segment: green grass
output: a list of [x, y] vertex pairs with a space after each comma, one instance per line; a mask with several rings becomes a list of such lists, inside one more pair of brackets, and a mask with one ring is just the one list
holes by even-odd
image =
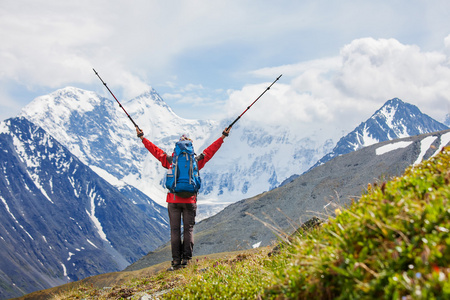
[[370, 186], [366, 195], [325, 224], [322, 229], [304, 237], [299, 238], [291, 248], [291, 261], [287, 268], [275, 275], [279, 282], [266, 290], [264, 296], [268, 298], [277, 297], [310, 299], [450, 299], [449, 267], [450, 255], [450, 209], [449, 205], [450, 153], [447, 151], [415, 168], [409, 168], [403, 176], [374, 188]]
[[337, 209], [335, 217], [331, 217], [318, 227], [295, 237], [276, 255], [268, 256], [269, 248], [232, 255], [219, 259], [199, 259], [187, 268], [174, 272], [162, 272], [154, 276], [137, 279], [126, 284], [105, 289], [81, 288], [58, 295], [57, 299], [116, 299], [125, 298], [138, 299], [140, 291], [150, 294], [161, 292], [158, 299], [446, 299], [450, 299], [450, 207], [448, 202], [450, 198], [450, 148], [433, 158], [405, 171], [404, 175], [378, 186], [368, 185], [367, 193], [348, 207]]

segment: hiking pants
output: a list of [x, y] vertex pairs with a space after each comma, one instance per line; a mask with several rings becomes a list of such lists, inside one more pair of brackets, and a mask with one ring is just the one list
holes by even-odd
[[[192, 259], [192, 255], [194, 243], [193, 232], [197, 206], [195, 203], [168, 203], [168, 211], [170, 223], [171, 235], [171, 243], [172, 257], [174, 262], [180, 262], [183, 258], [188, 260]], [[183, 241], [181, 238], [181, 219], [183, 219]]]

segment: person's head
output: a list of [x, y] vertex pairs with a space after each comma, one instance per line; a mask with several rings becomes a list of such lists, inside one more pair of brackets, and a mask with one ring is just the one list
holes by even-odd
[[180, 138], [180, 141], [188, 141], [186, 140], [191, 141], [192, 141], [187, 134], [183, 134]]

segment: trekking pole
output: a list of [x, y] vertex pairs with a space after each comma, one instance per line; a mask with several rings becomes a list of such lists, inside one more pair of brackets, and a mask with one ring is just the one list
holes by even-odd
[[250, 109], [252, 105], [258, 101], [275, 83], [275, 82], [279, 80], [282, 75], [282, 74], [272, 82], [272, 84], [265, 89], [263, 93], [262, 93], [246, 108], [244, 112], [240, 115], [227, 127], [226, 131], [228, 131], [242, 116], [243, 115]]
[[119, 105], [123, 110], [135, 127], [141, 131], [139, 127], [134, 121], [121, 104], [112, 92], [107, 85], [102, 79], [96, 71], [94, 68], [93, 70], [100, 80], [117, 102]]

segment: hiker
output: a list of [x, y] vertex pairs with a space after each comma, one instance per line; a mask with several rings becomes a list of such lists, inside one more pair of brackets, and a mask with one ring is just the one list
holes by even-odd
[[[192, 258], [193, 246], [194, 246], [193, 231], [197, 207], [197, 193], [190, 194], [182, 193], [174, 193], [169, 190], [166, 199], [168, 206], [168, 211], [170, 224], [171, 236], [172, 264], [170, 270], [175, 270], [187, 266]], [[143, 143], [153, 156], [160, 161], [163, 167], [172, 171], [172, 165], [175, 153], [169, 155], [143, 136], [143, 131], [136, 127], [137, 134], [141, 139]], [[210, 160], [219, 149], [228, 135], [231, 128], [230, 126], [223, 131], [222, 136], [215, 141], [209, 146], [199, 155], [195, 157], [196, 166], [199, 170], [203, 168], [206, 163]], [[188, 141], [192, 142], [187, 135], [182, 135], [179, 141]], [[181, 218], [183, 218], [183, 224], [184, 232], [182, 241], [181, 236]]]

